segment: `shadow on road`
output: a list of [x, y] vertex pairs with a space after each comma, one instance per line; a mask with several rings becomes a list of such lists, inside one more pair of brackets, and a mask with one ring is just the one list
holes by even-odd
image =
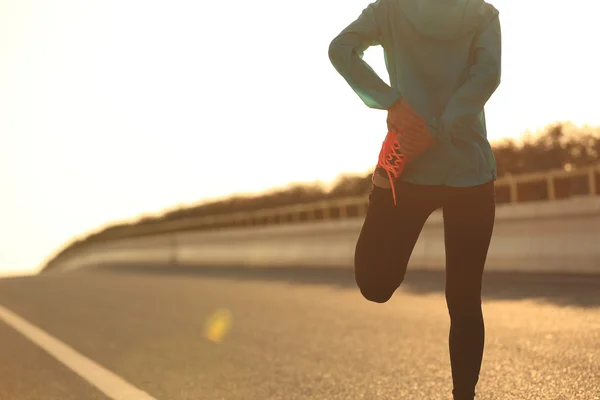
[[[489, 271], [485, 273], [483, 290], [484, 300], [533, 300], [547, 302], [563, 306], [592, 307], [600, 307], [600, 276], [587, 276], [563, 274], [547, 274], [495, 272]], [[121, 264], [117, 265], [98, 265], [93, 269], [123, 273], [143, 273], [147, 274], [194, 277], [204, 277], [235, 280], [253, 280], [286, 282], [294, 284], [327, 285], [347, 289], [357, 290], [352, 269], [325, 267], [321, 268], [311, 267], [242, 267], [172, 266], [158, 265]], [[445, 276], [443, 271], [409, 270], [405, 280], [399, 290], [417, 294], [444, 293]]]

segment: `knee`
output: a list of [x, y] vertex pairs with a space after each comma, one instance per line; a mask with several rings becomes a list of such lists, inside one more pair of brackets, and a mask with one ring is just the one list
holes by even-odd
[[368, 282], [357, 280], [357, 284], [363, 297], [367, 300], [373, 302], [383, 304], [390, 300], [393, 295], [398, 288], [400, 283], [391, 285], [389, 282]]
[[403, 281], [403, 275], [401, 266], [396, 267], [392, 265], [386, 260], [381, 259], [378, 254], [373, 255], [373, 252], [365, 252], [357, 251], [355, 255], [355, 281], [362, 295], [366, 300], [377, 303], [387, 303]]
[[457, 319], [472, 317], [479, 315], [481, 312], [481, 294], [476, 290], [468, 290], [464, 288], [461, 290], [446, 290], [446, 301], [449, 313], [452, 318], [459, 318]]
[[383, 289], [368, 287], [370, 288], [359, 287], [362, 295], [366, 300], [377, 303], [381, 304], [385, 303], [390, 300], [395, 290]]

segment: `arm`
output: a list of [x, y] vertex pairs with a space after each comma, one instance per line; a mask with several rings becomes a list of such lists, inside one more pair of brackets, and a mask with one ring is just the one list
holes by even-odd
[[443, 141], [449, 141], [461, 131], [461, 122], [478, 115], [483, 109], [485, 104], [500, 84], [501, 70], [501, 30], [498, 15], [496, 15], [483, 29], [475, 45], [474, 64], [470, 67], [468, 80], [457, 90], [451, 98], [442, 115], [440, 121], [432, 121], [429, 125], [432, 135], [437, 139]]
[[384, 0], [377, 0], [366, 8], [359, 17], [341, 32], [331, 43], [329, 47], [329, 58], [334, 67], [366, 105], [371, 108], [387, 110], [397, 101], [401, 98], [400, 94], [385, 83], [363, 59], [364, 52], [368, 47], [380, 44], [381, 28], [385, 21]]

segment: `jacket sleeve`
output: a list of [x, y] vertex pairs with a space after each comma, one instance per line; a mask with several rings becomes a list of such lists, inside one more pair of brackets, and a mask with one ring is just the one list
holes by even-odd
[[454, 93], [442, 114], [440, 120], [433, 119], [428, 124], [433, 136], [437, 139], [443, 141], [449, 141], [464, 131], [462, 125], [480, 114], [483, 110], [484, 106], [500, 84], [501, 72], [501, 31], [498, 13], [494, 18], [483, 28], [475, 44], [473, 62], [470, 68], [467, 81]]
[[388, 109], [401, 97], [400, 93], [385, 83], [363, 59], [364, 51], [369, 47], [381, 44], [381, 32], [385, 30], [384, 24], [387, 23], [384, 0], [377, 0], [366, 8], [357, 19], [344, 29], [338, 36], [334, 38], [329, 47], [329, 58], [334, 67], [367, 106], [374, 109]]

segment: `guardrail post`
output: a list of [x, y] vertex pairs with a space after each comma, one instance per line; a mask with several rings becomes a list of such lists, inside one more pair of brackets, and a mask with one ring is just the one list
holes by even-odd
[[595, 195], [597, 190], [596, 185], [596, 171], [597, 167], [593, 167], [589, 169], [588, 174], [588, 185], [589, 193], [592, 197], [593, 196]]
[[169, 264], [172, 268], [177, 266], [177, 239], [176, 234], [171, 234], [170, 247], [170, 257]]
[[312, 220], [312, 216], [314, 215], [314, 212], [307, 211], [303, 211], [299, 213], [299, 214], [301, 218], [303, 214], [304, 215], [307, 222]]
[[347, 216], [347, 206], [344, 204], [343, 204], [339, 206], [339, 215], [340, 219], [345, 219]]
[[548, 199], [551, 200], [555, 200], [556, 198], [555, 193], [554, 176], [550, 173], [547, 178], [547, 189]]
[[511, 176], [508, 177], [509, 189], [510, 203], [514, 203], [518, 202], [517, 183], [515, 179]]

